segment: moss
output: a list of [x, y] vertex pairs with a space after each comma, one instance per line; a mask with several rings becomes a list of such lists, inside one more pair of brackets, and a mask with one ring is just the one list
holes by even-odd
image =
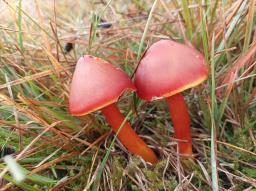
[[111, 179], [113, 183], [113, 186], [115, 190], [119, 190], [120, 188], [119, 189], [122, 180], [124, 176], [123, 175], [124, 162], [123, 157], [114, 157], [112, 163], [111, 168], [112, 166], [111, 173]]
[[174, 190], [175, 188], [178, 184], [175, 177], [169, 174], [162, 175], [166, 166], [167, 161], [165, 160], [162, 161], [160, 161], [152, 170], [148, 169], [143, 169], [144, 174], [151, 184], [149, 191], [162, 190]]

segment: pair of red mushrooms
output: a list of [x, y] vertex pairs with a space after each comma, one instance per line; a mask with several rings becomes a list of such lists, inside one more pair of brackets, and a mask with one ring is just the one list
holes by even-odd
[[[140, 62], [135, 75], [134, 85], [128, 75], [111, 64], [99, 58], [88, 55], [82, 57], [78, 60], [72, 80], [69, 102], [70, 113], [75, 116], [79, 116], [87, 114], [100, 109], [105, 116], [107, 121], [115, 132], [117, 132], [124, 119], [116, 105], [118, 99], [126, 89], [137, 91], [140, 98], [149, 101], [166, 98], [174, 128], [174, 135], [178, 142], [179, 155], [192, 157], [192, 142], [190, 128], [190, 119], [187, 107], [181, 92], [187, 89], [195, 86], [203, 82], [207, 77], [208, 73], [208, 69], [205, 63], [203, 55], [195, 49], [171, 40], [160, 40], [152, 45], [146, 52]], [[145, 161], [155, 164], [158, 160], [155, 154], [139, 136], [135, 132], [131, 127], [127, 121], [118, 134], [118, 138], [125, 147], [132, 153], [142, 157]]]

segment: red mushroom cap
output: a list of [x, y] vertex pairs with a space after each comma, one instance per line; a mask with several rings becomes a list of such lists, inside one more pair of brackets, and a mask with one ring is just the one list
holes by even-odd
[[141, 98], [149, 101], [171, 96], [187, 89], [195, 86], [201, 83], [207, 78], [208, 74], [208, 68], [205, 63], [203, 55], [195, 49], [171, 40], [160, 40], [152, 45], [146, 52], [144, 56], [141, 60], [138, 68], [135, 75], [135, 85], [137, 89], [137, 93]]
[[85, 55], [78, 60], [72, 80], [69, 101], [69, 109], [71, 114], [77, 116], [83, 115], [97, 110], [102, 108], [108, 105], [116, 102], [120, 96], [126, 89], [135, 90], [134, 86], [128, 75], [120, 69], [109, 63], [99, 58], [88, 55]]

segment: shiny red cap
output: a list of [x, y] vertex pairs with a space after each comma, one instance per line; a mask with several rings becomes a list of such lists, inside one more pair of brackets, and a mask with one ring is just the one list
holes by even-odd
[[69, 101], [69, 110], [71, 114], [77, 116], [84, 115], [102, 108], [110, 104], [117, 102], [119, 97], [126, 89], [135, 90], [134, 86], [128, 75], [118, 68], [108, 62], [96, 57], [88, 55], [85, 55], [78, 60], [72, 80]]
[[205, 63], [204, 56], [194, 48], [176, 42], [171, 40], [160, 40], [152, 45], [146, 52], [140, 62], [135, 75], [135, 85], [137, 89], [137, 93], [141, 98], [149, 101], [171, 96], [187, 89], [195, 86], [203, 82], [207, 78], [208, 74], [208, 68]]

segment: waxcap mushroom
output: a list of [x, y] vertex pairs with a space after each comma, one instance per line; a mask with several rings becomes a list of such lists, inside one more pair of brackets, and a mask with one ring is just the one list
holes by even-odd
[[190, 126], [190, 118], [187, 106], [181, 92], [187, 89], [195, 86], [203, 82], [208, 77], [208, 68], [205, 63], [203, 55], [194, 48], [171, 40], [160, 40], [152, 45], [146, 52], [140, 62], [135, 75], [135, 84], [139, 97], [148, 101], [157, 100], [157, 99], [166, 98], [167, 105], [168, 105], [174, 128], [174, 136], [178, 143], [178, 153], [183, 156], [189, 157], [193, 157], [192, 146], [192, 140]]
[[136, 90], [128, 75], [118, 68], [104, 60], [90, 55], [85, 55], [78, 60], [71, 85], [69, 104], [70, 106], [70, 113], [75, 116], [78, 116], [87, 114], [102, 108], [113, 103], [115, 103], [125, 90]]
[[88, 55], [86, 55], [78, 60], [72, 80], [69, 101], [69, 110], [72, 115], [79, 116], [87, 114], [96, 110], [101, 109], [101, 111], [114, 132], [118, 133], [117, 136], [121, 143], [132, 153], [141, 157], [145, 160], [153, 164], [157, 163], [158, 159], [154, 152], [148, 146], [135, 132], [127, 121], [124, 124], [124, 116], [120, 112], [116, 104], [116, 103], [123, 92], [128, 89], [135, 90], [135, 88], [129, 76], [121, 70], [113, 65], [99, 58]]
[[136, 86], [138, 95], [143, 99], [150, 101], [163, 98], [164, 97], [168, 97], [178, 93], [195, 86], [201, 83], [207, 78], [208, 74], [208, 69], [204, 60], [204, 56], [200, 52], [193, 48], [179, 43], [172, 40], [160, 40], [152, 45], [146, 52], [141, 60], [138, 68], [135, 75], [135, 86]]

